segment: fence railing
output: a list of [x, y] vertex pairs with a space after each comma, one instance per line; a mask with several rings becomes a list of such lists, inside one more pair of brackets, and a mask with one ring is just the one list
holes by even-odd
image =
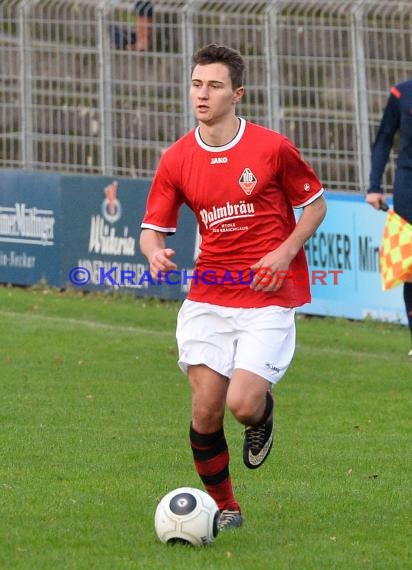
[[[305, 158], [313, 164], [328, 189], [362, 191], [367, 187], [371, 144], [391, 85], [409, 78], [412, 71], [412, 13], [410, 0], [233, 0], [207, 1], [201, 0], [153, 1], [153, 14], [143, 14], [150, 38], [149, 43], [141, 52], [136, 49], [141, 29], [134, 1], [106, 0], [1, 0], [0, 8], [0, 167], [150, 178], [164, 149], [194, 125], [188, 94], [191, 55], [195, 49], [210, 42], [223, 43], [240, 50], [247, 62], [246, 95], [238, 112], [251, 120], [282, 131], [294, 141]], [[395, 152], [385, 178], [386, 190], [391, 186]]]

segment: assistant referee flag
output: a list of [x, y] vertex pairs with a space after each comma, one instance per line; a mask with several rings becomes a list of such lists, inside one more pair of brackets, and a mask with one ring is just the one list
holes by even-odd
[[380, 267], [383, 290], [388, 290], [398, 285], [412, 277], [412, 225], [397, 214], [393, 210], [389, 209], [387, 219], [384, 227], [384, 231], [380, 251]]

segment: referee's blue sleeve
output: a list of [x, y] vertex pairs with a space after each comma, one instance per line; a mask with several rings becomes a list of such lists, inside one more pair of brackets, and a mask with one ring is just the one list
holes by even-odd
[[372, 147], [370, 181], [368, 192], [382, 192], [381, 186], [383, 174], [388, 161], [391, 149], [393, 144], [394, 136], [400, 126], [400, 120], [399, 97], [394, 94], [397, 90], [393, 89], [388, 99], [376, 137], [375, 141]]

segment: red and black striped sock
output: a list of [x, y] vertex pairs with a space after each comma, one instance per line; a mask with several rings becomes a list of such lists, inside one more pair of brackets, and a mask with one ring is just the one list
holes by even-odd
[[266, 393], [266, 400], [265, 409], [261, 418], [256, 426], [260, 426], [264, 424], [272, 414], [274, 406], [274, 403], [273, 396], [270, 390], [269, 389]]
[[190, 441], [196, 470], [200, 477], [207, 491], [216, 502], [220, 510], [227, 509], [240, 510], [239, 504], [236, 501], [233, 492], [231, 480], [229, 472], [229, 452], [223, 429], [210, 434], [199, 434], [190, 424]]

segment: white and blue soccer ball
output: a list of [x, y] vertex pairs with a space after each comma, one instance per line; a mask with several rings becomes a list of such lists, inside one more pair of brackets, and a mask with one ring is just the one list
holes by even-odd
[[155, 530], [158, 537], [163, 543], [170, 544], [181, 543], [196, 546], [205, 546], [213, 542], [218, 533], [218, 522], [220, 511], [214, 499], [207, 493], [198, 489], [190, 487], [181, 487], [170, 492], [163, 497], [156, 508], [155, 517]]

